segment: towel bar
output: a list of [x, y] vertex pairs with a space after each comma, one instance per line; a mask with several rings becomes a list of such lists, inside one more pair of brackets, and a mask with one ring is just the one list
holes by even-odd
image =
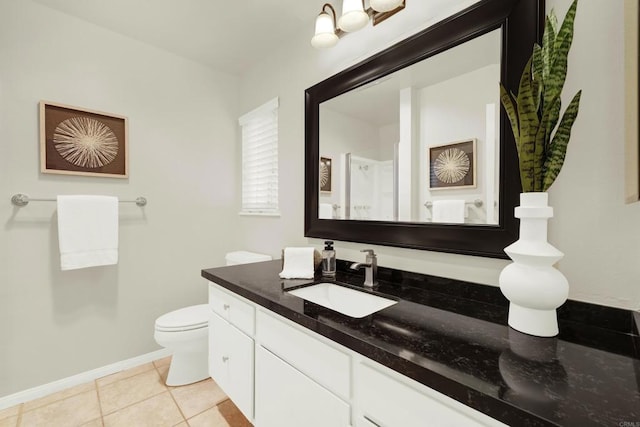
[[[479, 199], [477, 199], [472, 202], [465, 202], [465, 205], [474, 205], [479, 208], [483, 206], [483, 201]], [[433, 204], [433, 202], [432, 201], [428, 201], [424, 203], [424, 206], [428, 209], [432, 208]]]
[[[14, 194], [11, 198], [11, 203], [16, 206], [21, 207], [25, 206], [31, 201], [57, 201], [53, 198], [31, 198], [25, 194]], [[119, 200], [119, 202], [128, 203], [136, 203], [136, 205], [142, 207], [147, 204], [147, 199], [141, 196], [133, 200]]]

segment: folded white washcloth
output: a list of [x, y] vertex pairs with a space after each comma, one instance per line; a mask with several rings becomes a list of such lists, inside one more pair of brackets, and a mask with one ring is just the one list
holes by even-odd
[[465, 219], [465, 200], [437, 200], [433, 201], [432, 220], [433, 222], [444, 223], [464, 223]]
[[57, 196], [58, 231], [61, 266], [61, 270], [70, 270], [88, 267], [117, 264], [118, 260], [118, 198], [105, 196]]
[[287, 279], [312, 279], [314, 276], [314, 247], [288, 247], [284, 249], [284, 263], [282, 272], [279, 274], [280, 278]]

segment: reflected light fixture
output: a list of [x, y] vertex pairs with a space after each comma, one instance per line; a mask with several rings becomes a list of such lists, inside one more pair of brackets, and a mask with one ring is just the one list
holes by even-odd
[[365, 27], [371, 18], [374, 26], [396, 13], [405, 8], [406, 0], [370, 0], [370, 7], [365, 9], [365, 4], [364, 0], [343, 0], [342, 9], [342, 15], [338, 18], [332, 5], [328, 3], [324, 4], [320, 13], [316, 19], [315, 26], [315, 33], [311, 41], [312, 46], [316, 48], [328, 48], [336, 45], [339, 38], [347, 32], [353, 32], [361, 29]]

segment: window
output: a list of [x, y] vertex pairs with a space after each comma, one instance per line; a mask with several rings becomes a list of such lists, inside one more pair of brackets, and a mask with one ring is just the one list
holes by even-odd
[[242, 128], [242, 201], [241, 214], [272, 215], [279, 215], [278, 196], [278, 97], [272, 100], [239, 118], [239, 123]]

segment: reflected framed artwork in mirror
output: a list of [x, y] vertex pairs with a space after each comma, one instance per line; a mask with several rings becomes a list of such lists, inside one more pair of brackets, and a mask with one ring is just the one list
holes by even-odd
[[[512, 213], [521, 191], [515, 145], [506, 117], [500, 107], [498, 83], [503, 82], [509, 90], [517, 91], [519, 74], [531, 54], [533, 44], [540, 40], [545, 8], [543, 0], [481, 0], [468, 8], [381, 52], [307, 89], [305, 93], [305, 236], [500, 258], [507, 258], [502, 249], [517, 239], [518, 224]], [[475, 172], [458, 188], [432, 188], [428, 179], [431, 173], [429, 152], [432, 148], [462, 140], [476, 140], [468, 171]], [[480, 200], [480, 208], [473, 210], [477, 216], [457, 225], [433, 223], [427, 208], [432, 202], [454, 196], [472, 204]], [[331, 195], [320, 191], [320, 152], [332, 159], [333, 180]], [[331, 218], [318, 215], [321, 205], [336, 207]]]
[[323, 193], [331, 193], [332, 185], [332, 158], [322, 157], [320, 159], [320, 171], [319, 169], [320, 177], [320, 191]]
[[438, 146], [433, 146], [429, 147], [429, 185], [431, 190], [448, 189], [463, 189], [476, 188], [476, 138], [471, 139]]

